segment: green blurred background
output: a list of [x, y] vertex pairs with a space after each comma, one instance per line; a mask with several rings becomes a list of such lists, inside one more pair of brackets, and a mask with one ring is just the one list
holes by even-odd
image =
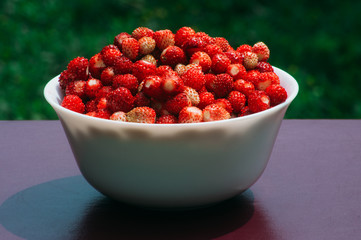
[[98, 1], [52, 0], [37, 1], [15, 0], [1, 0], [0, 5], [0, 120], [47, 119], [57, 119], [56, 114], [46, 102], [43, 96], [43, 88], [47, 82], [62, 71], [70, 60], [77, 56], [83, 56], [89, 58], [99, 51], [103, 46], [112, 42], [115, 35], [121, 32], [132, 32], [137, 26], [146, 26], [154, 30], [167, 29], [174, 31], [183, 26], [191, 26], [197, 31], [203, 31], [214, 37], [219, 36], [226, 37], [234, 48], [245, 43], [253, 45], [257, 41], [264, 41], [271, 50], [270, 63], [287, 71], [297, 79], [300, 86], [300, 93], [288, 110], [285, 118], [343, 118], [361, 118], [361, 99], [360, 95], [361, 83], [361, 1], [259, 1], [225, 0], [211, 1], [179, 0], [175, 1], [163, 0], [102, 0]]

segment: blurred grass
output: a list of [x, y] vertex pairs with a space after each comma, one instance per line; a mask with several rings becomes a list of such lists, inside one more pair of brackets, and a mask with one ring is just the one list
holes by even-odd
[[43, 89], [47, 81], [61, 72], [70, 60], [77, 56], [83, 56], [89, 58], [96, 53], [106, 44], [111, 43], [115, 35], [121, 32], [132, 32], [137, 26], [146, 26], [156, 30], [168, 28], [174, 31], [183, 26], [191, 26], [197, 31], [203, 31], [212, 36], [224, 36], [235, 47], [244, 43], [252, 44], [258, 41], [264, 41], [271, 50], [270, 63], [287, 71], [297, 79], [300, 86], [299, 95], [286, 113], [286, 118], [361, 118], [361, 77], [361, 13], [361, 2], [353, 1], [294, 1], [287, 4], [280, 0], [266, 1], [199, 1], [181, 0], [175, 1], [155, 0], [151, 1], [139, 0], [114, 0], [92, 1], [49, 0], [39, 1], [13, 0], [2, 0], [0, 4], [0, 120], [41, 119], [57, 119], [55, 113], [43, 98]]

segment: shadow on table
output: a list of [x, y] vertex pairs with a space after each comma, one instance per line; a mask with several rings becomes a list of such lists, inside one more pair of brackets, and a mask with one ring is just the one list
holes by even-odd
[[[75, 176], [52, 181], [37, 185], [19, 192], [8, 199], [0, 206], [0, 223], [9, 231], [23, 238], [40, 240], [45, 239], [85, 239], [89, 240], [97, 239], [209, 239], [221, 236], [236, 230], [247, 223], [254, 214], [253, 193], [249, 190], [240, 195], [216, 205], [207, 208], [185, 211], [158, 211], [139, 208], [116, 202], [109, 198], [105, 197], [96, 191], [86, 182], [82, 176]], [[257, 212], [257, 218], [261, 217]]]

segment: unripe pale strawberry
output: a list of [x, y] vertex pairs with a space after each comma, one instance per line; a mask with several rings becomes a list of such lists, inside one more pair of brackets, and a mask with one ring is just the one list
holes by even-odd
[[230, 118], [231, 116], [229, 112], [225, 109], [216, 104], [212, 104], [205, 107], [202, 112], [203, 114], [203, 121], [206, 122], [212, 121], [225, 120]]
[[198, 123], [203, 121], [203, 115], [202, 110], [194, 106], [190, 106], [188, 107], [184, 107], [180, 112], [178, 118], [178, 122], [181, 123]]
[[156, 117], [156, 115], [155, 110], [149, 107], [137, 107], [135, 108], [134, 108], [130, 111], [126, 113], [126, 118], [127, 122], [143, 123], [147, 123], [150, 124], [155, 123]]

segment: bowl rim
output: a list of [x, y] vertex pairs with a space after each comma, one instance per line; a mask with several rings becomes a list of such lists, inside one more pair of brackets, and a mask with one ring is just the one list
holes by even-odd
[[45, 85], [43, 93], [46, 100], [54, 109], [57, 112], [65, 112], [72, 115], [96, 122], [97, 121], [104, 123], [128, 126], [135, 126], [151, 128], [183, 128], [186, 126], [190, 128], [200, 126], [214, 125], [217, 126], [221, 124], [250, 119], [252, 118], [256, 118], [263, 114], [275, 112], [288, 107], [295, 98], [299, 91], [299, 87], [298, 83], [295, 78], [285, 71], [279, 68], [272, 66], [275, 72], [281, 73], [285, 75], [291, 86], [293, 90], [291, 93], [287, 92], [288, 95], [286, 101], [263, 111], [240, 117], [237, 117], [224, 120], [206, 122], [192, 123], [161, 124], [157, 124], [141, 123], [130, 122], [114, 121], [114, 120], [98, 118], [86, 115], [87, 114], [78, 113], [63, 107], [50, 94], [55, 90], [59, 89], [58, 79], [60, 74], [54, 77]]

